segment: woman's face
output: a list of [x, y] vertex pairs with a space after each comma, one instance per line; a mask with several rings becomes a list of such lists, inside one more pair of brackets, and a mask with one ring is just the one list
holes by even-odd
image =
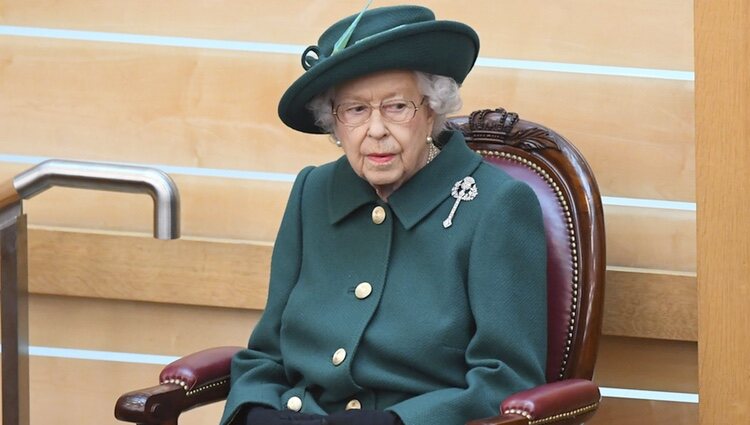
[[[385, 200], [397, 189], [427, 163], [428, 147], [426, 140], [431, 132], [435, 115], [426, 103], [422, 104], [423, 97], [418, 88], [415, 74], [410, 71], [386, 71], [365, 76], [345, 83], [335, 90], [334, 107], [342, 115], [342, 108], [349, 108], [350, 114], [358, 114], [363, 105], [372, 105], [372, 112], [368, 120], [358, 125], [344, 124], [337, 118], [334, 134], [341, 143], [346, 156], [354, 171], [372, 185], [380, 197]], [[389, 115], [398, 114], [398, 110], [405, 105], [411, 106], [412, 101], [417, 107], [416, 115], [409, 121], [398, 123], [390, 122], [382, 116], [379, 106], [383, 104], [389, 105]]]

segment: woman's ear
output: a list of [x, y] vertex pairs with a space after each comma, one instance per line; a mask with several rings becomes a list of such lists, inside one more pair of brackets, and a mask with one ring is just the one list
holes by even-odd
[[432, 133], [436, 117], [436, 113], [428, 106], [426, 107], [427, 117], [426, 121], [428, 125], [428, 135], [431, 135]]

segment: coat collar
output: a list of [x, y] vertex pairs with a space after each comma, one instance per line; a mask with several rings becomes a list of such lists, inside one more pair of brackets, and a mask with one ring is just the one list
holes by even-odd
[[[432, 162], [423, 168], [389, 197], [388, 203], [404, 227], [409, 230], [448, 197], [455, 182], [473, 173], [482, 161], [481, 157], [469, 148], [460, 132], [445, 132], [440, 139], [447, 139], [441, 152]], [[332, 224], [341, 220], [358, 208], [366, 204], [383, 203], [377, 196], [373, 188], [363, 179], [356, 175], [345, 156], [336, 161], [332, 178], [329, 183], [328, 191], [330, 220]]]

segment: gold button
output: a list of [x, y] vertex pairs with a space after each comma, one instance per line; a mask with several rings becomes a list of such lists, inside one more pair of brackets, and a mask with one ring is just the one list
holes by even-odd
[[347, 404], [345, 409], [348, 410], [359, 410], [362, 408], [361, 403], [360, 401], [356, 399], [351, 399]]
[[373, 223], [378, 224], [378, 225], [384, 222], [386, 217], [386, 213], [384, 208], [381, 206], [377, 206], [373, 209], [372, 214], [372, 219]]
[[343, 363], [345, 359], [347, 354], [345, 349], [341, 348], [337, 349], [339, 350], [336, 350], [332, 357], [332, 363], [336, 366], [338, 366]]
[[355, 289], [355, 297], [361, 300], [367, 298], [372, 292], [372, 286], [370, 283], [366, 282], [361, 282], [363, 283], [358, 284]]
[[302, 406], [302, 401], [299, 397], [295, 396], [292, 396], [287, 402], [287, 407], [288, 409], [293, 411], [298, 412], [301, 410]]

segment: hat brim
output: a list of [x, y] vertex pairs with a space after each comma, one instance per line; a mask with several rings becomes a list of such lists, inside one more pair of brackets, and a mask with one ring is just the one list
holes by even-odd
[[447, 21], [429, 21], [395, 28], [363, 40], [326, 59], [320, 61], [308, 70], [289, 87], [280, 100], [278, 108], [279, 117], [289, 127], [305, 133], [320, 134], [325, 132], [315, 124], [313, 114], [305, 107], [315, 96], [341, 83], [376, 72], [397, 69], [413, 70], [450, 77], [460, 84], [474, 65], [479, 49], [479, 41], [475, 32], [469, 27], [459, 22]]

